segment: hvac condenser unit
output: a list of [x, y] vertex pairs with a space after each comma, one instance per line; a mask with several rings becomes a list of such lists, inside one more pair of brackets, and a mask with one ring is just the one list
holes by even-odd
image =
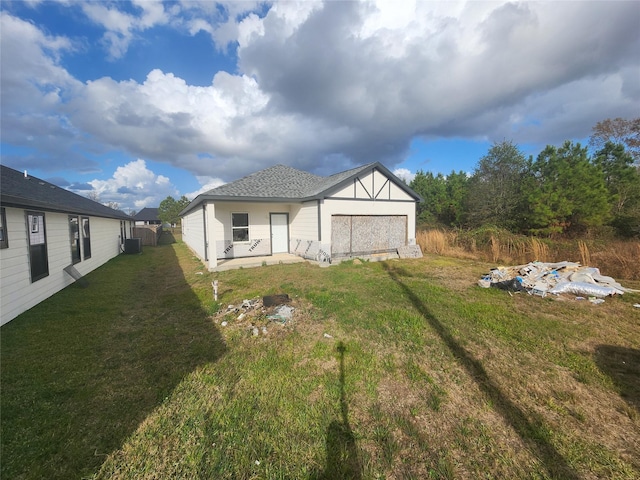
[[141, 238], [132, 238], [130, 239], [125, 239], [124, 249], [124, 253], [129, 254], [134, 254], [142, 252], [142, 243]]

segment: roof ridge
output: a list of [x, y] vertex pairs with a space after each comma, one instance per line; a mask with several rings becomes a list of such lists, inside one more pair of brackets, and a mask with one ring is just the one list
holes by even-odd
[[3, 204], [47, 210], [60, 211], [111, 218], [131, 218], [124, 212], [114, 209], [95, 201], [32, 175], [28, 175], [5, 165], [0, 165], [2, 174], [0, 176], [0, 195]]

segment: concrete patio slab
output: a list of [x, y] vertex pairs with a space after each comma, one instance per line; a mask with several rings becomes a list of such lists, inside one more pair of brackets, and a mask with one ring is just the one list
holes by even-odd
[[285, 253], [272, 254], [274, 255], [252, 257], [236, 258], [224, 260], [219, 260], [216, 268], [212, 269], [215, 272], [243, 268], [250, 268], [268, 265], [286, 264], [306, 262], [309, 261], [296, 255]]

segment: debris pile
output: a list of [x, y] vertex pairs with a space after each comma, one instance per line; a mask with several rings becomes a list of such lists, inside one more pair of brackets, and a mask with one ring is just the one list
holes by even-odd
[[274, 295], [272, 296], [266, 296], [262, 298], [246, 299], [239, 305], [229, 305], [225, 310], [221, 310], [216, 316], [215, 321], [223, 327], [231, 326], [245, 328], [251, 336], [268, 335], [270, 324], [277, 324], [281, 327], [290, 326], [293, 322], [293, 314], [295, 309], [287, 304], [291, 301], [288, 295]]
[[499, 288], [511, 292], [523, 291], [533, 295], [545, 296], [549, 294], [561, 294], [566, 293], [601, 298], [635, 291], [624, 287], [612, 278], [601, 274], [598, 268], [583, 266], [578, 263], [564, 261], [555, 263], [532, 262], [525, 265], [506, 267], [498, 267], [485, 274], [478, 282], [479, 286], [487, 288]]

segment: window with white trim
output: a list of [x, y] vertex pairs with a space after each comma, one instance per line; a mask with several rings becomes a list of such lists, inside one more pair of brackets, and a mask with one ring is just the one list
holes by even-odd
[[90, 230], [90, 225], [88, 217], [82, 217], [81, 220], [82, 229], [83, 251], [83, 257], [85, 260], [91, 258], [91, 253]]
[[45, 215], [41, 212], [32, 212], [26, 212], [26, 219], [28, 234], [29, 252], [29, 256], [31, 275], [31, 281], [34, 282], [49, 275], [48, 266], [48, 260], [46, 236], [45, 225]]
[[232, 213], [232, 234], [233, 242], [249, 242], [249, 222], [248, 213]]
[[3, 206], [0, 210], [0, 249], [8, 248], [9, 244], [8, 243], [5, 208]]
[[81, 261], [80, 241], [79, 220], [77, 216], [70, 216], [68, 217], [69, 221], [69, 230], [71, 253], [71, 258], [73, 265]]

